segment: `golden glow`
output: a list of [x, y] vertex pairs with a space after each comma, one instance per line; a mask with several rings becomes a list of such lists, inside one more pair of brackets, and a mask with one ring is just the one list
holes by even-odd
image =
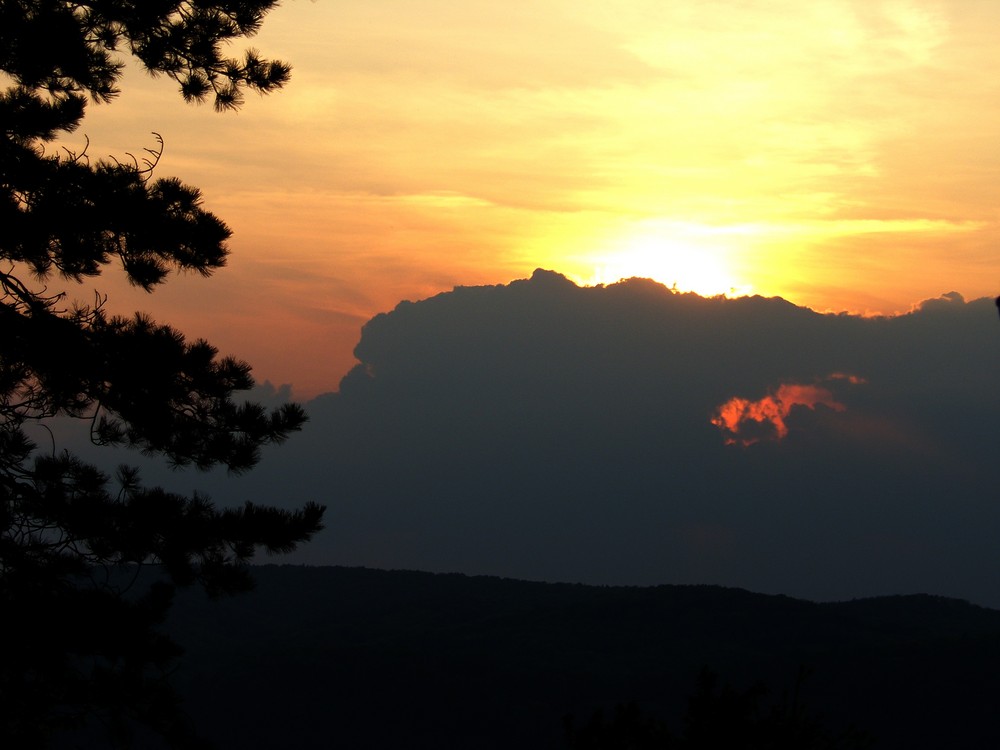
[[703, 296], [741, 296], [751, 292], [751, 286], [737, 276], [729, 260], [733, 250], [728, 244], [731, 236], [740, 234], [736, 228], [723, 229], [668, 221], [649, 221], [626, 233], [620, 239], [610, 241], [608, 251], [597, 253], [588, 259], [593, 265], [592, 275], [582, 280], [588, 284], [610, 284], [626, 278], [639, 277], [653, 279], [681, 292], [694, 292]]
[[[352, 358], [361, 322], [405, 299], [419, 299], [460, 285], [495, 284], [528, 277], [537, 266], [555, 270], [582, 284], [610, 283], [636, 275], [705, 295], [773, 294], [818, 310], [891, 314], [954, 289], [971, 300], [1000, 290], [1000, 149], [1000, 97], [995, 96], [1000, 4], [989, 0], [848, 0], [677, 3], [643, 0], [509, 3], [433, 0], [388, 3], [288, 1], [268, 16], [254, 46], [295, 66], [290, 86], [274, 96], [249, 99], [240, 114], [223, 115], [182, 103], [172, 82], [131, 69], [114, 104], [94, 107], [65, 145], [94, 159], [140, 152], [159, 131], [167, 144], [157, 175], [178, 177], [203, 189], [206, 204], [234, 227], [233, 260], [210, 287], [227, 290], [223, 313], [195, 317], [191, 331], [254, 363], [259, 377], [292, 383], [305, 396], [334, 389]], [[205, 302], [199, 281], [184, 279], [135, 305], [178, 323]], [[258, 335], [261, 321], [282, 321], [274, 335]], [[309, 355], [319, 343], [332, 354], [318, 364]], [[113, 301], [131, 292], [111, 289]]]

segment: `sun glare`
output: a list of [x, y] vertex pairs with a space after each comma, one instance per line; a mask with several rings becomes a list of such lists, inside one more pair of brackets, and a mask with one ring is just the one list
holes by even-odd
[[728, 261], [730, 251], [718, 236], [712, 236], [712, 228], [672, 225], [661, 227], [646, 227], [608, 244], [607, 249], [592, 256], [593, 275], [588, 284], [608, 284], [632, 277], [651, 278], [681, 292], [693, 292], [703, 296], [725, 295], [732, 297], [751, 293], [751, 286], [740, 281], [733, 272]]

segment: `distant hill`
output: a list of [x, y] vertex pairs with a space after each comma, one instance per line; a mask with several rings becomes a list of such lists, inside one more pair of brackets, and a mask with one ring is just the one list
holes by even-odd
[[709, 586], [601, 587], [359, 568], [271, 566], [257, 570], [258, 590], [248, 595], [212, 602], [192, 593], [180, 596], [168, 627], [188, 651], [175, 677], [192, 717], [220, 748], [522, 749], [563, 747], [563, 716], [585, 720], [597, 709], [634, 701], [646, 712], [676, 726], [704, 666], [740, 690], [762, 681], [775, 704], [788, 694], [802, 665], [813, 671], [801, 690], [805, 705], [832, 729], [853, 724], [876, 737], [880, 749], [1000, 747], [1000, 727], [995, 719], [1000, 699], [1000, 613], [956, 600], [925, 596], [902, 596], [825, 604]]

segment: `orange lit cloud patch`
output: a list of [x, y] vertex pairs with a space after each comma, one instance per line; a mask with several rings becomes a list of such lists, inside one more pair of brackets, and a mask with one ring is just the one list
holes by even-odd
[[[720, 406], [711, 421], [724, 433], [726, 444], [738, 444], [746, 446], [766, 440], [774, 441], [783, 439], [789, 433], [786, 419], [792, 408], [798, 406], [814, 409], [819, 405], [841, 412], [846, 410], [846, 406], [837, 400], [828, 388], [815, 384], [782, 384], [775, 392], [755, 401], [739, 397], [734, 397]], [[863, 379], [856, 376], [838, 373], [828, 376], [827, 380], [843, 380], [852, 384], [864, 383]]]

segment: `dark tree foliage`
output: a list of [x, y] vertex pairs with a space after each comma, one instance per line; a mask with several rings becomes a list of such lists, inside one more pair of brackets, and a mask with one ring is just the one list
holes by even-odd
[[175, 79], [185, 101], [212, 100], [219, 111], [238, 107], [246, 90], [269, 93], [287, 81], [290, 67], [250, 51], [235, 59], [222, 54], [227, 42], [254, 34], [275, 0], [91, 0], [0, 0], [0, 351], [0, 747], [43, 747], [56, 729], [99, 726], [114, 744], [127, 744], [131, 727], [144, 726], [178, 746], [194, 742], [166, 678], [179, 650], [157, 631], [176, 587], [201, 584], [212, 596], [251, 588], [247, 564], [257, 551], [288, 552], [320, 530], [323, 508], [311, 503], [294, 512], [248, 504], [236, 509], [215, 509], [207, 499], [142, 486], [135, 470], [122, 466], [114, 478], [68, 453], [32, 443], [35, 426], [57, 416], [82, 419], [96, 444], [128, 446], [178, 465], [249, 470], [263, 445], [280, 442], [302, 426], [306, 416], [297, 404], [270, 411], [234, 396], [254, 386], [248, 365], [139, 314], [129, 318], [108, 316], [101, 296], [85, 306], [50, 288], [57, 281], [81, 281], [119, 263], [130, 282], [150, 292], [172, 271], [191, 270], [207, 275], [225, 263], [230, 229], [203, 207], [199, 191], [174, 179], [153, 178], [162, 140], [141, 159], [91, 161], [88, 155], [60, 151], [53, 141], [78, 127], [89, 103], [107, 103], [115, 97], [125, 54], [136, 56], [148, 71]]
[[861, 750], [872, 747], [873, 741], [869, 736], [852, 728], [837, 732], [831, 731], [801, 703], [800, 691], [807, 672], [801, 670], [791, 695], [768, 707], [764, 705], [768, 690], [763, 684], [756, 684], [743, 691], [721, 683], [717, 674], [705, 668], [700, 675], [696, 690], [688, 699], [687, 709], [682, 718], [682, 731], [674, 736], [663, 722], [644, 714], [635, 702], [617, 706], [612, 720], [606, 719], [602, 711], [596, 711], [582, 727], [575, 727], [572, 717], [565, 719], [566, 746], [573, 750], [738, 750]]

